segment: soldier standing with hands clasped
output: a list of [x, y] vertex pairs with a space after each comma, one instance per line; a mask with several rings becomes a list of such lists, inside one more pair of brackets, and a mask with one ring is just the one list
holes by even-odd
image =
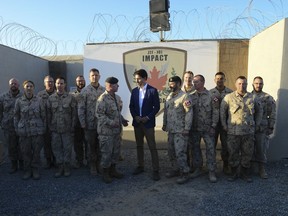
[[60, 177], [64, 174], [65, 177], [70, 176], [71, 173], [70, 168], [71, 156], [73, 141], [73, 136], [76, 120], [76, 103], [75, 99], [72, 95], [67, 93], [65, 90], [66, 85], [64, 77], [56, 78], [56, 93], [50, 96], [47, 102], [48, 123], [50, 130], [52, 134], [52, 146], [56, 159], [58, 165], [58, 169], [54, 176], [56, 178]]
[[128, 121], [124, 119], [121, 113], [123, 103], [120, 97], [115, 94], [118, 90], [118, 79], [114, 77], [108, 77], [105, 82], [106, 90], [103, 94], [99, 96], [96, 107], [97, 125], [98, 125], [97, 130], [99, 135], [99, 139], [101, 154], [101, 165], [103, 169], [103, 181], [106, 183], [111, 183], [113, 177], [118, 178], [118, 179], [123, 178], [123, 174], [116, 170], [116, 165], [118, 161], [120, 153], [120, 149], [122, 140], [121, 133], [122, 135], [122, 126], [128, 126]]
[[254, 150], [254, 135], [259, 129], [262, 118], [262, 114], [263, 110], [261, 105], [258, 100], [254, 97], [252, 93], [247, 92], [247, 79], [243, 76], [239, 76], [236, 80], [235, 85], [237, 90], [225, 96], [221, 103], [220, 115], [223, 128], [227, 133], [227, 143], [229, 155], [229, 162], [232, 172], [232, 176], [228, 178], [228, 181], [235, 181], [238, 177], [238, 169], [240, 165], [241, 171], [241, 176], [244, 180], [248, 182], [252, 182], [252, 178], [250, 177], [249, 170]]
[[[223, 163], [223, 171], [226, 175], [230, 173], [229, 169], [228, 158], [227, 139], [227, 131], [224, 131], [219, 117], [218, 125], [215, 128], [215, 151], [218, 142], [218, 138], [220, 134], [221, 148], [221, 156]], [[225, 86], [225, 80], [226, 82], [225, 74], [222, 72], [217, 72], [215, 75], [214, 82], [216, 83], [216, 87], [210, 90], [210, 92], [212, 96], [217, 98], [219, 102], [220, 105], [221, 103], [221, 102], [225, 96], [233, 91]]]
[[46, 113], [45, 106], [41, 102], [39, 98], [34, 95], [34, 84], [31, 80], [23, 81], [24, 95], [16, 100], [15, 107], [14, 123], [16, 132], [19, 137], [19, 140], [23, 156], [24, 164], [24, 174], [22, 178], [23, 180], [29, 179], [32, 175], [35, 180], [40, 179], [40, 175], [39, 170], [41, 165], [40, 158], [40, 153], [44, 142], [43, 135], [46, 131]]

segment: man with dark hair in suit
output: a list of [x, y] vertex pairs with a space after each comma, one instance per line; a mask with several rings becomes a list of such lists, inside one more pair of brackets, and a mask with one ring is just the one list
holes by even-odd
[[160, 179], [159, 172], [159, 164], [158, 153], [156, 148], [155, 135], [155, 129], [154, 131], [155, 123], [155, 116], [158, 112], [160, 108], [160, 104], [159, 97], [157, 89], [147, 84], [148, 73], [143, 69], [139, 69], [134, 73], [134, 77], [138, 87], [134, 88], [131, 95], [129, 108], [131, 114], [133, 118], [133, 123], [135, 136], [137, 147], [137, 152], [138, 166], [132, 174], [136, 175], [144, 172], [144, 135], [150, 150], [152, 161], [153, 173], [152, 178], [156, 181]]

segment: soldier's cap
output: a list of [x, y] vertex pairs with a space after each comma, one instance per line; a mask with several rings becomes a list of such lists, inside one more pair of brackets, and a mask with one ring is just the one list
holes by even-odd
[[182, 82], [180, 77], [178, 76], [174, 76], [169, 78], [169, 82], [177, 82], [181, 83]]
[[106, 83], [113, 84], [117, 84], [118, 83], [118, 79], [114, 77], [108, 77], [105, 81]]

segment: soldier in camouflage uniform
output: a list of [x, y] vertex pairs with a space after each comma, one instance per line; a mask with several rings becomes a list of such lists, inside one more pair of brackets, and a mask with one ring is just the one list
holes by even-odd
[[[193, 85], [192, 80], [193, 82], [194, 73], [191, 71], [187, 71], [184, 73], [183, 80], [183, 84], [181, 90], [186, 93], [189, 94], [190, 94], [195, 91], [195, 87]], [[189, 133], [188, 144], [187, 156], [188, 164], [189, 165], [191, 170], [193, 169], [192, 148], [191, 150], [192, 144], [192, 131], [191, 129]]]
[[184, 73], [183, 80], [183, 85], [181, 89], [184, 92], [189, 93], [193, 93], [191, 92], [195, 91], [195, 87], [194, 87], [192, 82], [193, 80], [194, 75], [192, 71], [187, 71]]
[[21, 147], [24, 163], [24, 174], [22, 178], [23, 180], [29, 179], [32, 175], [35, 180], [40, 179], [39, 169], [41, 165], [40, 158], [40, 153], [44, 142], [43, 135], [46, 131], [46, 112], [44, 104], [34, 95], [34, 82], [30, 81], [23, 81], [24, 95], [16, 100], [15, 107], [14, 124], [16, 132], [19, 137], [19, 142]]
[[221, 103], [220, 116], [223, 129], [227, 131], [227, 144], [229, 155], [229, 164], [231, 168], [232, 172], [232, 176], [228, 178], [228, 181], [233, 181], [238, 178], [238, 167], [241, 166], [241, 175], [244, 180], [248, 182], [252, 182], [252, 179], [249, 174], [250, 162], [251, 161], [254, 149], [254, 139], [255, 127], [258, 132], [262, 117], [263, 111], [261, 105], [258, 100], [254, 97], [252, 93], [247, 92], [247, 79], [243, 76], [239, 76], [236, 80], [235, 85], [237, 90], [225, 96]]
[[15, 103], [17, 98], [21, 98], [22, 94], [19, 89], [19, 81], [14, 78], [13, 78], [9, 80], [9, 86], [10, 90], [0, 96], [0, 119], [1, 127], [4, 133], [4, 136], [6, 140], [6, 144], [8, 145], [8, 154], [9, 158], [11, 161], [11, 168], [9, 172], [10, 174], [15, 173], [18, 169], [23, 169], [23, 163], [20, 146], [19, 143], [19, 138], [16, 134], [14, 126], [14, 119], [13, 121], [14, 113], [14, 109]]
[[187, 151], [189, 132], [192, 126], [193, 114], [192, 103], [188, 95], [181, 90], [181, 80], [179, 76], [174, 76], [169, 79], [169, 86], [172, 92], [168, 96], [165, 103], [163, 119], [163, 125], [162, 130], [168, 132], [168, 153], [172, 166], [172, 170], [166, 173], [166, 177], [168, 178], [180, 175], [176, 182], [179, 184], [183, 184], [189, 180], [189, 173], [190, 169], [187, 162]]
[[[74, 137], [74, 147], [75, 155], [76, 159], [75, 168], [79, 168], [83, 165], [84, 155], [86, 160], [87, 158], [87, 141], [86, 143], [85, 138], [84, 129], [81, 127], [80, 122], [78, 116], [78, 108], [76, 109], [77, 113], [77, 120], [75, 128]], [[77, 89], [71, 94], [75, 97], [77, 104], [77, 108], [78, 106], [78, 102], [80, 97], [80, 93], [81, 91], [85, 86], [85, 80], [83, 76], [81, 75], [80, 75], [76, 77], [76, 83]]]
[[78, 103], [78, 115], [81, 126], [85, 132], [85, 139], [87, 142], [89, 150], [89, 158], [90, 172], [92, 175], [96, 175], [98, 170], [100, 173], [100, 156], [99, 143], [97, 129], [97, 119], [95, 115], [96, 106], [96, 102], [98, 98], [106, 89], [99, 84], [100, 74], [98, 70], [93, 67], [90, 71], [89, 78], [91, 83], [87, 86], [81, 91]]
[[54, 176], [57, 178], [63, 175], [67, 177], [71, 175], [70, 166], [71, 156], [73, 141], [73, 135], [77, 117], [76, 110], [76, 101], [74, 97], [70, 94], [68, 94], [65, 90], [66, 85], [64, 77], [56, 78], [56, 92], [48, 98], [47, 105], [48, 125], [50, 129], [52, 136], [52, 148], [56, 158], [58, 169]]
[[[215, 129], [215, 149], [216, 147], [218, 142], [218, 138], [220, 134], [221, 148], [221, 156], [223, 163], [223, 171], [226, 175], [230, 173], [229, 168], [228, 158], [227, 141], [227, 132], [223, 130], [222, 123], [221, 125], [220, 117], [217, 125]], [[220, 105], [221, 103], [221, 102], [226, 95], [233, 92], [233, 91], [225, 86], [225, 80], [226, 82], [225, 74], [222, 72], [216, 72], [214, 80], [216, 84], [216, 87], [210, 90], [210, 92], [212, 96], [217, 98], [219, 102]]]
[[116, 164], [118, 161], [120, 154], [120, 148], [122, 140], [122, 125], [128, 126], [128, 121], [124, 119], [121, 113], [123, 103], [120, 97], [115, 94], [118, 90], [118, 79], [114, 77], [108, 77], [105, 82], [106, 90], [103, 94], [98, 97], [96, 108], [97, 125], [97, 129], [99, 136], [99, 141], [101, 153], [101, 165], [103, 169], [103, 181], [106, 183], [112, 183], [112, 177], [119, 178], [117, 179], [123, 178], [123, 174], [118, 172], [116, 169]]
[[252, 93], [258, 98], [262, 106], [263, 110], [263, 114], [262, 119], [259, 130], [255, 134], [254, 153], [253, 162], [254, 160], [258, 164], [259, 174], [261, 178], [266, 179], [268, 178], [268, 176], [263, 165], [267, 163], [267, 159], [266, 154], [269, 144], [269, 136], [273, 133], [274, 129], [274, 125], [276, 120], [276, 105], [275, 101], [272, 96], [267, 93], [262, 91], [264, 84], [263, 79], [258, 76], [254, 78], [253, 83], [253, 89]]
[[[56, 165], [55, 157], [52, 150], [51, 141], [51, 132], [48, 127], [48, 125], [46, 125], [47, 129], [44, 135], [44, 156], [46, 160], [46, 163], [44, 167], [45, 169], [49, 169], [50, 168], [54, 165]], [[54, 84], [54, 79], [50, 76], [49, 75], [44, 78], [44, 85], [45, 89], [39, 92], [38, 91], [37, 97], [41, 99], [40, 101], [44, 104], [46, 110], [47, 99], [48, 101], [49, 96], [55, 93]], [[47, 117], [47, 112], [46, 115]]]
[[206, 157], [207, 167], [209, 171], [209, 181], [213, 183], [217, 182], [217, 178], [215, 173], [216, 169], [216, 156], [214, 136], [215, 136], [215, 129], [219, 120], [219, 102], [217, 98], [212, 96], [208, 90], [204, 87], [205, 83], [205, 78], [201, 75], [196, 75], [193, 79], [193, 83], [196, 90], [191, 95], [195, 105], [194, 112], [194, 116], [192, 128], [192, 143], [193, 163], [194, 171], [191, 175], [192, 178], [196, 177], [202, 173], [203, 160], [202, 156], [202, 152], [200, 147], [201, 139], [203, 139], [206, 147]]

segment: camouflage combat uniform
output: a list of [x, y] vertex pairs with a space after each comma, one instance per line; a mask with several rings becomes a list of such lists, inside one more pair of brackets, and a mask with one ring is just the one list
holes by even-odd
[[12, 163], [12, 167], [14, 164], [16, 171], [18, 168], [18, 162], [22, 161], [21, 149], [19, 143], [19, 138], [16, 133], [15, 131], [14, 124], [14, 110], [16, 99], [20, 98], [22, 95], [19, 90], [19, 93], [15, 96], [14, 97], [10, 91], [5, 93], [0, 96], [0, 119], [1, 127], [4, 133], [4, 136], [6, 140], [6, 145], [8, 145], [8, 155]]
[[208, 170], [214, 172], [216, 169], [216, 160], [214, 139], [214, 135], [211, 131], [217, 126], [219, 119], [219, 102], [217, 98], [212, 96], [209, 91], [206, 89], [201, 92], [195, 91], [191, 94], [192, 98], [193, 104], [195, 103], [194, 112], [194, 116], [192, 128], [192, 144], [193, 164], [193, 168], [201, 168], [203, 165], [203, 161], [201, 147], [200, 149], [201, 137], [204, 140], [206, 148], [206, 154], [207, 166]]
[[[48, 125], [46, 125], [47, 130], [46, 131], [44, 135], [44, 146], [43, 144], [44, 155], [46, 159], [47, 163], [45, 168], [50, 168], [51, 165], [54, 164], [56, 165], [55, 157], [52, 150], [51, 139], [51, 132], [48, 127]], [[48, 93], [45, 89], [39, 92], [38, 91], [37, 97], [41, 99], [41, 102], [45, 108], [46, 112], [46, 117], [47, 115], [47, 103], [49, 96], [56, 92], [54, 90], [52, 93]], [[48, 124], [47, 120], [46, 123], [47, 124]]]
[[[221, 155], [222, 161], [223, 159], [224, 166], [228, 166], [228, 158], [227, 139], [227, 131], [224, 131], [221, 123], [220, 119], [220, 117], [217, 125], [215, 129], [215, 148], [219, 140], [218, 139], [218, 138], [220, 134], [221, 148]], [[217, 88], [216, 86], [215, 88], [211, 89], [210, 92], [212, 96], [217, 98], [219, 102], [219, 106], [220, 105], [224, 97], [228, 94], [233, 92], [232, 90], [226, 87], [220, 92]], [[220, 110], [219, 111], [220, 113]]]
[[262, 92], [258, 93], [253, 91], [252, 93], [257, 97], [262, 106], [263, 110], [263, 114], [259, 130], [255, 132], [255, 148], [253, 161], [259, 162], [262, 163], [266, 163], [267, 161], [266, 153], [269, 146], [269, 134], [273, 132], [274, 126], [276, 119], [276, 105], [275, 101], [272, 96], [271, 97], [268, 93]]
[[97, 129], [97, 119], [95, 115], [96, 106], [96, 102], [98, 98], [105, 90], [106, 89], [99, 84], [98, 88], [93, 87], [90, 83], [89, 85], [82, 89], [78, 103], [78, 115], [81, 126], [85, 131], [85, 138], [87, 142], [89, 150], [89, 161], [91, 170], [91, 174], [94, 174], [98, 171], [95, 171], [96, 167], [97, 167], [99, 172], [100, 155], [99, 144]]
[[33, 96], [29, 101], [24, 94], [23, 96], [17, 99], [15, 105], [15, 110], [14, 123], [16, 132], [19, 137], [19, 140], [23, 156], [24, 164], [24, 168], [26, 171], [32, 168], [38, 169], [41, 165], [40, 160], [40, 154], [43, 144], [44, 140], [43, 139], [43, 135], [46, 131], [46, 113], [45, 108], [41, 102], [40, 99], [35, 96]]
[[[76, 90], [72, 93], [76, 101], [77, 105], [76, 111], [77, 115], [75, 128], [74, 135], [74, 150], [75, 152], [76, 160], [79, 164], [79, 165], [83, 164], [84, 157], [84, 155], [86, 160], [87, 158], [87, 143], [85, 140], [85, 138], [84, 129], [81, 127], [78, 115], [78, 106], [80, 95], [80, 91]], [[85, 149], [85, 153], [84, 151]]]
[[73, 140], [73, 134], [75, 126], [76, 120], [76, 101], [74, 97], [66, 92], [62, 95], [58, 95], [57, 92], [50, 96], [47, 102], [47, 113], [48, 125], [50, 129], [52, 136], [52, 146], [53, 152], [56, 158], [57, 163], [60, 168], [64, 166], [69, 167], [70, 165], [72, 148]]
[[236, 90], [234, 92], [225, 96], [221, 103], [220, 115], [222, 124], [224, 129], [227, 129], [227, 144], [229, 155], [229, 164], [234, 171], [241, 163], [242, 169], [247, 170], [250, 166], [250, 162], [252, 158], [254, 147], [254, 138], [255, 128], [259, 128], [261, 122], [263, 109], [261, 105], [258, 101], [252, 94], [247, 92], [243, 97], [238, 94]]
[[[114, 97], [106, 91], [98, 98], [96, 108], [97, 125], [97, 129], [99, 136], [99, 141], [101, 153], [101, 164], [102, 168], [108, 168], [112, 165], [117, 163], [120, 155], [121, 138], [122, 128], [122, 117], [121, 112], [123, 104], [121, 98], [117, 95]], [[115, 124], [119, 126], [118, 127], [114, 127]]]
[[190, 169], [187, 163], [187, 156], [188, 134], [183, 134], [183, 130], [190, 131], [192, 125], [193, 115], [192, 103], [189, 96], [181, 90], [175, 94], [176, 93], [171, 92], [168, 96], [165, 103], [163, 119], [163, 127], [168, 133], [168, 153], [171, 163], [173, 170], [178, 170], [182, 173], [188, 173]]

